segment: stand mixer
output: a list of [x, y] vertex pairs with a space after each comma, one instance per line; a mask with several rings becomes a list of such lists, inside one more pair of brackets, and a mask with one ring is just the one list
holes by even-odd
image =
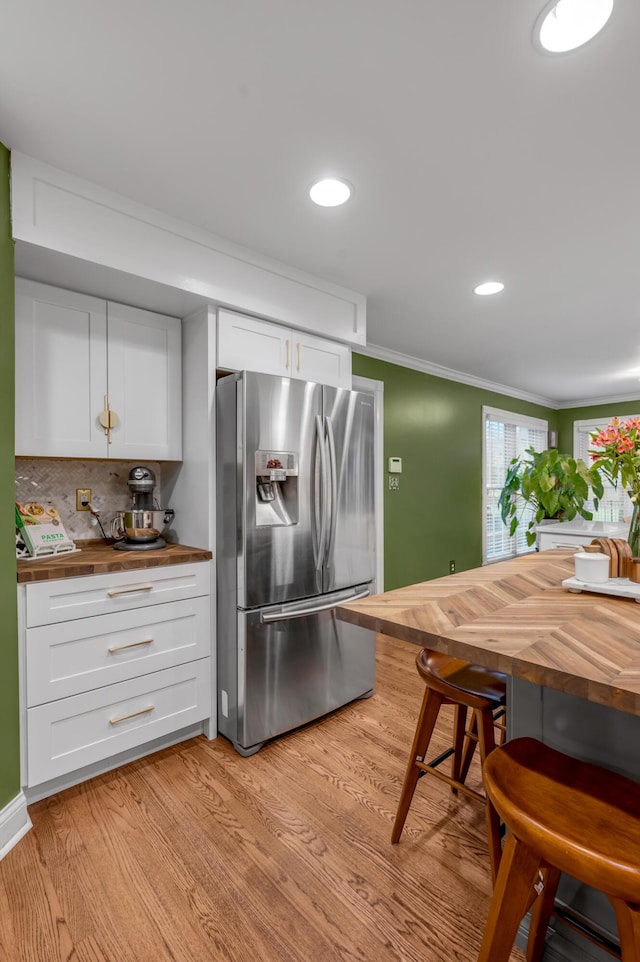
[[120, 550], [146, 550], [166, 547], [166, 542], [160, 535], [171, 523], [174, 515], [173, 509], [157, 510], [153, 495], [156, 481], [154, 473], [148, 468], [143, 466], [136, 466], [130, 470], [127, 484], [131, 493], [131, 503], [130, 508], [118, 514], [113, 525], [114, 534], [123, 540], [117, 541], [113, 548]]

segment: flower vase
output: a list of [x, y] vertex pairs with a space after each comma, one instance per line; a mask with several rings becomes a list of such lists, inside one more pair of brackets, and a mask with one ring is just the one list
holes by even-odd
[[634, 502], [633, 511], [627, 539], [631, 549], [632, 557], [640, 557], [640, 515], [638, 502]]

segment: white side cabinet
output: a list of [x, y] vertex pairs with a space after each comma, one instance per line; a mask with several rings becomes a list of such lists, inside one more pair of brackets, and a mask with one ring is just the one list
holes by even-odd
[[159, 738], [168, 736], [211, 717], [210, 653], [211, 649], [210, 562], [206, 561], [19, 585], [23, 626], [23, 693], [26, 722], [24, 771], [27, 789], [60, 778]]
[[629, 527], [628, 523], [586, 521], [578, 518], [572, 521], [537, 525], [535, 529], [538, 537], [539, 550], [547, 550], [555, 548], [565, 548], [577, 550], [583, 545], [591, 543], [593, 539], [598, 537], [627, 539]]
[[218, 313], [218, 367], [228, 370], [249, 370], [301, 379], [351, 389], [352, 382], [351, 365], [351, 351], [348, 346], [339, 342], [307, 334], [301, 331], [221, 309]]
[[181, 460], [181, 320], [22, 279], [16, 279], [16, 454], [29, 456], [166, 460]]

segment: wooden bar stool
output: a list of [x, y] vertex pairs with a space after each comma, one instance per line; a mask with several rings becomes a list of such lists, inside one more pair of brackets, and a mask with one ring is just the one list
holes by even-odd
[[[427, 649], [422, 649], [416, 659], [416, 666], [425, 683], [425, 691], [392, 832], [391, 843], [399, 842], [418, 779], [424, 774], [433, 775], [450, 784], [454, 793], [459, 790], [485, 803], [485, 795], [466, 786], [465, 782], [477, 743], [482, 764], [496, 745], [494, 727], [497, 723], [501, 730], [499, 744], [504, 741], [505, 723], [494, 716], [504, 717], [506, 698], [506, 675]], [[426, 760], [427, 752], [440, 709], [444, 705], [455, 705], [453, 746], [431, 761]], [[495, 879], [500, 858], [500, 835], [498, 818], [492, 811], [489, 815], [489, 841], [492, 872]], [[451, 776], [439, 770], [438, 766], [452, 755]], [[471, 725], [467, 731], [466, 724], [468, 708], [473, 714]]]
[[495, 808], [509, 830], [490, 907], [478, 962], [508, 962], [521, 920], [533, 902], [527, 957], [528, 962], [539, 962], [561, 872], [566, 872], [577, 880], [605, 893], [615, 909], [623, 962], [640, 962], [640, 785], [606, 769], [571, 758], [531, 738], [518, 738], [493, 752], [484, 767], [484, 781], [490, 808]]

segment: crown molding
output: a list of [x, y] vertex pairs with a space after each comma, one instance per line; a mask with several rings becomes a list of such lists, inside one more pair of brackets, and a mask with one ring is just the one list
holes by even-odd
[[511, 387], [489, 381], [430, 362], [386, 348], [369, 343], [365, 346], [353, 346], [354, 352], [382, 360], [390, 363], [420, 371], [437, 377], [462, 383], [488, 391], [523, 400], [546, 407], [554, 409], [558, 407], [557, 402], [545, 397], [540, 396]]
[[637, 403], [640, 399], [640, 395], [636, 394], [627, 394], [625, 395], [615, 395], [607, 396], [595, 399], [591, 398], [587, 399], [581, 399], [569, 401], [555, 402], [556, 409], [564, 409], [568, 408], [594, 406], [609, 404], [614, 404], [632, 402]]
[[353, 346], [354, 352], [382, 360], [390, 363], [420, 371], [438, 377], [459, 382], [485, 390], [534, 403], [555, 410], [569, 409], [576, 407], [594, 407], [599, 405], [624, 403], [640, 401], [640, 394], [613, 395], [597, 398], [586, 398], [567, 401], [559, 401], [486, 380], [377, 345], [369, 343], [365, 346]]

